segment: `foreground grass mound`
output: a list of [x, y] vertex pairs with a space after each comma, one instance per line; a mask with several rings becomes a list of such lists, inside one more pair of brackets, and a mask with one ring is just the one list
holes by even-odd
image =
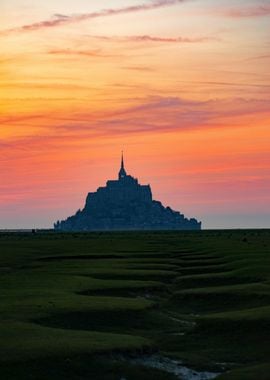
[[177, 379], [189, 380], [188, 375], [169, 373], [169, 366], [144, 369], [143, 359], [140, 363], [130, 359], [148, 357], [158, 352], [159, 357], [169, 358], [204, 374], [214, 372], [217, 379], [231, 380], [236, 379], [268, 379], [270, 350], [270, 232], [266, 230], [249, 231], [146, 232], [112, 233], [77, 233], [71, 234], [40, 232], [36, 234], [20, 233], [0, 233], [0, 283], [1, 291], [0, 314], [0, 354], [1, 378], [8, 380], [41, 379], [94, 379], [117, 380], [122, 379]]

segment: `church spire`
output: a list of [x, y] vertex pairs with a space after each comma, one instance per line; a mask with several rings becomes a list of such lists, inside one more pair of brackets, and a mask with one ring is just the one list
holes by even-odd
[[124, 161], [123, 152], [122, 150], [121, 161], [121, 166], [118, 177], [119, 179], [119, 180], [127, 176], [124, 166]]

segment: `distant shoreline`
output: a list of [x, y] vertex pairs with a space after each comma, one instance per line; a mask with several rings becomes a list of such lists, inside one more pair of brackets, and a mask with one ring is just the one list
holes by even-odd
[[12, 229], [6, 228], [8, 229], [0, 229], [0, 233], [19, 233], [19, 232], [23, 233], [27, 232], [31, 233], [35, 231], [36, 232], [54, 232], [54, 229], [50, 229], [42, 228], [41, 229], [37, 228], [22, 229]]
[[[50, 232], [57, 233], [64, 233], [68, 234], [77, 233], [111, 233], [116, 232], [114, 233], [125, 232], [163, 232], [161, 233], [167, 232], [195, 232], [193, 230], [156, 230], [100, 230], [78, 231], [58, 231], [52, 228], [47, 228], [49, 229], [43, 228], [16, 229], [12, 229], [6, 228], [8, 229], [0, 229], [0, 234], [3, 233], [46, 233]], [[207, 229], [207, 228], [201, 230], [195, 231], [196, 232], [219, 231], [239, 231], [244, 230], [249, 231], [270, 230], [270, 227], [255, 227], [251, 228], [239, 227], [235, 228], [211, 228]]]

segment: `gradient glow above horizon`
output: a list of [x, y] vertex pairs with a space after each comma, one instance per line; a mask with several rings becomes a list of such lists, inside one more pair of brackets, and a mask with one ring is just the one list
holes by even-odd
[[105, 184], [106, 180], [115, 178], [119, 169], [121, 150], [125, 152], [126, 170], [143, 184], [151, 184], [154, 198], [190, 217], [195, 217], [203, 222], [203, 228], [270, 227], [270, 2], [242, 0], [106, 0], [78, 1], [3, 0], [1, 4], [0, 27], [1, 56], [0, 61], [0, 148], [0, 228], [17, 228], [50, 227], [55, 220], [65, 218], [84, 206], [86, 194]]

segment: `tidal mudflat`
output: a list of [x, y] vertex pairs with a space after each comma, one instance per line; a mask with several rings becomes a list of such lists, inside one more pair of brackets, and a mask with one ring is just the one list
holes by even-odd
[[135, 380], [152, 379], [159, 380], [214, 378], [221, 380], [269, 380], [270, 366], [270, 231], [266, 230], [214, 231], [82, 233], [28, 232], [0, 233], [0, 283], [1, 291], [0, 314], [0, 352], [1, 378], [8, 380], [88, 379], [107, 380]]

